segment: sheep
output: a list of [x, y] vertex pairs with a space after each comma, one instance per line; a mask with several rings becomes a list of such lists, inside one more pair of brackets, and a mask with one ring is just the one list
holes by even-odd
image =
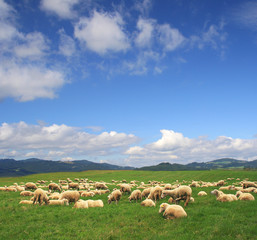
[[173, 198], [175, 200], [176, 204], [178, 204], [180, 200], [184, 199], [185, 200], [186, 200], [184, 205], [185, 207], [187, 206], [192, 194], [192, 189], [188, 186], [183, 185], [173, 190], [164, 190], [162, 193], [161, 198], [163, 198], [168, 195], [169, 196]]
[[157, 187], [152, 188], [149, 195], [148, 194], [148, 199], [150, 199], [155, 200], [155, 204], [157, 199], [158, 200], [159, 200], [161, 199], [162, 189], [160, 186], [155, 186]]
[[108, 189], [108, 188], [105, 183], [100, 182], [96, 182], [95, 184], [95, 188], [98, 189]]
[[230, 185], [228, 186], [223, 186], [218, 189], [220, 190], [231, 190], [231, 188], [234, 188]]
[[150, 193], [151, 189], [151, 187], [149, 188], [145, 188], [142, 192], [142, 199], [143, 197], [147, 198]]
[[12, 192], [17, 192], [17, 189], [14, 187], [7, 187], [6, 186], [5, 191]]
[[187, 217], [187, 214], [183, 208], [179, 205], [170, 205], [166, 203], [162, 203], [160, 206], [159, 213], [164, 212], [163, 215], [166, 219], [173, 219], [178, 218]]
[[54, 183], [50, 183], [48, 186], [49, 192], [52, 190], [56, 190], [60, 192], [61, 192], [61, 186], [57, 185], [59, 184]]
[[140, 190], [135, 190], [131, 193], [130, 197], [128, 197], [130, 203], [132, 200], [133, 200], [137, 202], [137, 200], [142, 200], [142, 195]]
[[49, 196], [49, 199], [53, 199], [58, 200], [60, 196], [60, 193], [55, 192]]
[[92, 197], [96, 194], [93, 192], [87, 192], [83, 191], [79, 194], [81, 194], [81, 197]]
[[17, 186], [16, 187], [17, 191], [25, 191], [25, 187]]
[[44, 190], [43, 190], [40, 188], [38, 188], [34, 193], [33, 204], [36, 204], [34, 203], [39, 202], [40, 206], [43, 202], [44, 201], [46, 205], [49, 203], [49, 199], [47, 195]]
[[69, 201], [67, 199], [64, 199], [60, 200], [49, 200], [49, 205], [67, 205], [68, 206], [69, 205]]
[[38, 188], [35, 183], [31, 182], [27, 182], [25, 185], [25, 190], [33, 189], [37, 189]]
[[194, 181], [192, 181], [192, 183], [188, 186], [193, 187], [200, 187], [200, 184], [198, 182]]
[[208, 194], [204, 191], [200, 191], [198, 194], [198, 196], [206, 196]]
[[29, 191], [22, 191], [21, 193], [20, 191], [20, 196], [32, 196], [35, 194], [33, 192]]
[[70, 182], [69, 181], [68, 188], [68, 189], [72, 189], [70, 188], [75, 189], [79, 190], [79, 184], [78, 183]]
[[223, 186], [225, 183], [225, 181], [223, 180], [219, 180], [216, 184], [216, 186]]
[[240, 191], [244, 193], [247, 193], [254, 192], [257, 188], [253, 187], [248, 187], [250, 188], [241, 189]]
[[104, 205], [103, 201], [101, 200], [87, 200], [86, 202], [88, 203], [88, 207], [103, 207]]
[[172, 185], [170, 184], [165, 184], [164, 189], [165, 190], [171, 190], [172, 189]]
[[81, 200], [79, 200], [75, 203], [73, 208], [80, 208], [87, 209], [88, 207], [88, 202], [80, 199]]
[[237, 199], [237, 197], [235, 195], [231, 194], [224, 194], [223, 192], [216, 189], [215, 188], [212, 192], [211, 190], [211, 194], [215, 195], [216, 196], [216, 200], [222, 202], [227, 202], [236, 201]]
[[28, 204], [32, 205], [33, 203], [33, 201], [29, 200], [22, 200], [18, 203], [21, 204]]
[[0, 191], [5, 191], [6, 189], [6, 187], [0, 187]]
[[126, 193], [131, 193], [131, 189], [130, 185], [126, 184], [121, 184], [120, 187], [120, 191], [123, 193], [128, 192]]
[[73, 202], [75, 203], [79, 200], [80, 196], [79, 192], [77, 191], [66, 191], [62, 193], [61, 194], [59, 198], [59, 200], [66, 199], [70, 202], [69, 203]]
[[109, 204], [113, 201], [117, 202], [115, 203], [117, 204], [120, 199], [122, 195], [121, 191], [120, 190], [116, 190], [112, 192], [108, 197], [108, 204]]
[[236, 195], [238, 198], [238, 200], [252, 201], [255, 200], [254, 196], [249, 193], [242, 193], [241, 191], [237, 191]]
[[153, 200], [149, 199], [145, 199], [145, 200], [141, 202], [141, 206], [150, 207], [155, 207], [156, 206]]
[[257, 188], [257, 184], [253, 183], [255, 182], [246, 181], [244, 182], [243, 183], [243, 188], [245, 189], [246, 188], [253, 187]]

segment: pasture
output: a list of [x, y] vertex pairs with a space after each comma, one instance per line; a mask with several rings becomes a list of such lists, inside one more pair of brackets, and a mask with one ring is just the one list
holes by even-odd
[[[210, 192], [217, 187], [201, 187], [192, 189], [195, 202], [189, 204], [185, 209], [187, 213], [187, 218], [172, 220], [165, 220], [162, 215], [158, 213], [160, 204], [168, 201], [168, 198], [157, 201], [156, 207], [143, 207], [138, 203], [129, 203], [128, 194], [124, 194], [118, 204], [112, 203], [108, 206], [107, 199], [107, 194], [81, 199], [101, 199], [104, 203], [104, 208], [73, 209], [73, 204], [66, 206], [59, 206], [19, 205], [19, 200], [31, 198], [20, 196], [20, 192], [8, 192], [0, 191], [0, 239], [184, 239], [234, 239], [257, 239], [257, 200], [253, 201], [218, 202]], [[236, 178], [243, 179], [247, 178], [251, 181], [257, 181], [257, 171], [229, 170], [214, 170], [210, 171], [178, 171], [174, 172], [126, 171], [91, 171], [79, 172], [38, 174], [15, 178], [0, 178], [0, 186], [23, 182], [35, 182], [40, 179], [58, 183], [59, 179], [87, 178], [93, 181], [103, 181], [110, 183], [114, 180], [121, 181], [125, 179], [129, 182], [133, 180], [146, 182], [153, 180], [168, 183], [187, 181], [186, 186], [193, 180], [199, 180], [211, 182], [217, 181], [222, 179], [226, 180], [227, 185], [238, 182]], [[200, 191], [206, 191], [208, 195], [200, 197], [196, 194]], [[117, 186], [113, 184], [108, 184], [110, 191]], [[235, 194], [235, 191], [223, 191]], [[252, 193], [256, 200], [257, 193]], [[235, 178], [228, 181], [227, 178]], [[183, 201], [179, 204], [183, 206]]]

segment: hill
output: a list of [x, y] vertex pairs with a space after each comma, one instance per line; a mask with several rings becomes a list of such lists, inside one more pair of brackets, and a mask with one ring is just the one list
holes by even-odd
[[104, 163], [97, 163], [86, 160], [66, 161], [55, 161], [32, 158], [31, 159], [21, 160], [17, 161], [13, 159], [0, 159], [0, 177], [9, 176], [23, 176], [31, 174], [39, 173], [60, 172], [77, 172], [89, 170], [129, 170], [135, 168], [129, 167], [123, 167], [115, 165]]
[[229, 158], [221, 158], [223, 159], [219, 159], [207, 162], [195, 162], [184, 165], [182, 164], [172, 164], [165, 162], [166, 163], [161, 163], [157, 165], [151, 166], [142, 167], [137, 169], [138, 170], [159, 171], [170, 171], [191, 170], [201, 170], [222, 169], [226, 169], [237, 168], [242, 169], [253, 168], [257, 168], [257, 160], [251, 161], [246, 161]]

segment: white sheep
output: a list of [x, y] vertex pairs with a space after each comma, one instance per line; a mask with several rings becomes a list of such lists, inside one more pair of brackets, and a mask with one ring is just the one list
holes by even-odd
[[204, 191], [200, 191], [198, 194], [198, 196], [206, 196], [208, 194]]
[[178, 218], [187, 217], [187, 214], [183, 208], [179, 205], [170, 205], [166, 203], [162, 203], [160, 206], [159, 213], [164, 212], [163, 215], [166, 219], [173, 219]]
[[73, 208], [78, 208], [87, 209], [88, 207], [88, 202], [84, 200], [81, 199], [79, 200], [75, 203]]
[[60, 200], [49, 200], [49, 205], [69, 205], [69, 201], [67, 199], [64, 199]]
[[128, 197], [130, 203], [132, 200], [133, 200], [137, 202], [137, 200], [142, 200], [142, 195], [140, 190], [135, 190], [131, 193], [130, 197]]
[[145, 200], [141, 202], [141, 205], [147, 207], [155, 207], [156, 206], [153, 200], [149, 199], [145, 199]]
[[33, 201], [29, 200], [22, 200], [18, 203], [21, 204], [27, 204], [32, 205], [33, 203]]
[[109, 204], [113, 201], [117, 202], [115, 203], [117, 204], [120, 199], [122, 195], [121, 191], [120, 190], [116, 190], [112, 192], [108, 197], [108, 204]]
[[216, 200], [222, 202], [227, 202], [236, 201], [237, 199], [237, 197], [235, 195], [231, 194], [224, 194], [223, 192], [216, 189], [215, 188], [212, 192], [211, 190], [211, 194], [215, 195], [216, 196]]
[[73, 202], [75, 203], [79, 200], [80, 196], [79, 192], [77, 191], [66, 191], [62, 193], [61, 194], [59, 198], [59, 200], [66, 199], [70, 202], [69, 203]]
[[94, 207], [104, 207], [104, 204], [102, 200], [87, 200], [85, 201], [89, 204], [88, 205], [89, 208]]
[[34, 196], [34, 192], [28, 191], [22, 191], [21, 193], [20, 191], [20, 196]]
[[35, 183], [31, 182], [27, 182], [25, 185], [25, 190], [32, 189], [37, 189], [37, 187]]
[[149, 195], [152, 188], [151, 187], [149, 188], [145, 188], [142, 192], [142, 198], [145, 197], [143, 198], [147, 198]]
[[[150, 194], [148, 195], [148, 199], [151, 199], [155, 201], [156, 204], [156, 200], [160, 200], [161, 198], [162, 192], [162, 188], [160, 186], [156, 186], [156, 187], [151, 188]], [[167, 191], [169, 191], [168, 189]]]
[[40, 188], [38, 188], [34, 193], [33, 204], [37, 203], [38, 201], [40, 205], [41, 205], [44, 201], [46, 205], [47, 204], [49, 203], [49, 199], [47, 195], [44, 190], [43, 190]]
[[252, 194], [248, 193], [242, 193], [241, 191], [237, 191], [236, 195], [238, 198], [238, 200], [251, 201], [255, 200], [254, 196]]

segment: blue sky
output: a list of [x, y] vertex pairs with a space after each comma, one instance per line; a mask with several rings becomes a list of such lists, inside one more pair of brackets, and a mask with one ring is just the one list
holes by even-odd
[[142, 0], [133, 1], [51, 0], [28, 1], [0, 0], [0, 158], [7, 158], [23, 159], [33, 157], [55, 160], [67, 160], [86, 159], [97, 162], [107, 162], [112, 164], [138, 166], [157, 164], [164, 161], [182, 163], [207, 161], [223, 157], [230, 157], [247, 160], [257, 159], [257, 99], [256, 95], [257, 85], [257, 1], [230, 1]]

